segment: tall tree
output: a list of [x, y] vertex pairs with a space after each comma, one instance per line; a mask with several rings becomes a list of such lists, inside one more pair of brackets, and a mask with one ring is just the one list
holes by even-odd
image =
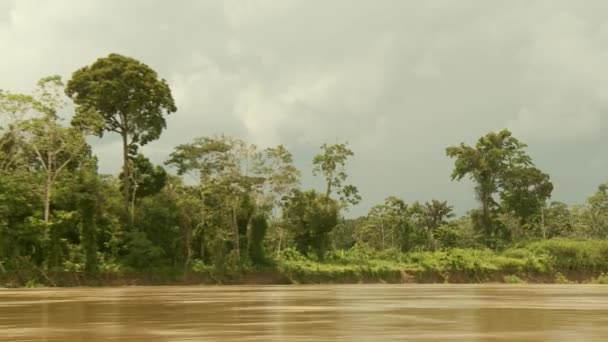
[[257, 227], [266, 228], [265, 230], [259, 230], [265, 233], [270, 229], [276, 241], [276, 250], [279, 254], [286, 239], [286, 234], [285, 225], [280, 220], [280, 211], [286, 199], [293, 191], [299, 187], [301, 172], [294, 166], [292, 155], [283, 145], [267, 148], [264, 152], [264, 158], [259, 170], [265, 179], [263, 197], [261, 203], [263, 207], [262, 210], [271, 212], [266, 218], [274, 219], [274, 223], [271, 227], [267, 227], [262, 224], [260, 219], [256, 220]]
[[300, 172], [293, 164], [292, 154], [282, 145], [265, 149], [263, 162], [260, 166], [259, 172], [266, 178], [266, 191], [270, 206], [278, 206], [284, 198], [299, 186], [300, 182]]
[[333, 191], [335, 190], [343, 207], [345, 207], [349, 204], [355, 205], [359, 203], [361, 198], [356, 187], [349, 184], [344, 184], [347, 178], [346, 169], [346, 162], [348, 158], [354, 155], [353, 151], [348, 148], [347, 144], [343, 143], [332, 145], [323, 144], [321, 147], [322, 153], [313, 157], [313, 175], [322, 175], [326, 181], [326, 186], [325, 197], [329, 200]]
[[[217, 250], [223, 250], [225, 245], [221, 242], [231, 236], [231, 248], [239, 262], [248, 252], [248, 242], [250, 238], [248, 231], [250, 221], [258, 208], [255, 196], [264, 186], [265, 178], [260, 174], [262, 157], [254, 145], [249, 145], [241, 140], [223, 136], [198, 138], [193, 143], [178, 145], [165, 164], [175, 167], [179, 174], [191, 174], [199, 179], [199, 194], [202, 204], [200, 208], [200, 221], [202, 225], [199, 230], [199, 234], [207, 234], [207, 242]], [[208, 228], [204, 232], [203, 227]]]
[[506, 172], [501, 184], [503, 191], [499, 194], [505, 211], [510, 211], [517, 217], [522, 225], [528, 223], [540, 213], [545, 207], [546, 200], [550, 198], [552, 193], [553, 187], [548, 174], [541, 172], [538, 168], [527, 166], [510, 167]]
[[[73, 162], [86, 152], [87, 144], [80, 130], [70, 127], [65, 127], [60, 124], [58, 114], [66, 104], [62, 97], [63, 89], [63, 84], [59, 76], [52, 76], [41, 79], [38, 83], [38, 87], [34, 95], [13, 94], [12, 96], [3, 98], [12, 104], [12, 111], [19, 110], [24, 111], [23, 116], [30, 114], [35, 116], [31, 119], [23, 120], [16, 123], [17, 130], [12, 132], [13, 144], [12, 148], [23, 151], [33, 168], [38, 169], [44, 174], [43, 197], [44, 208], [43, 217], [45, 223], [49, 224], [53, 188], [58, 178], [69, 164]], [[7, 102], [2, 107], [8, 108]]]
[[[451, 174], [452, 179], [460, 180], [467, 176], [476, 183], [475, 187], [477, 198], [480, 202], [481, 206], [478, 224], [484, 232], [484, 236], [488, 245], [495, 246], [498, 238], [498, 230], [496, 216], [500, 211], [513, 211], [519, 216], [520, 220], [525, 220], [529, 215], [530, 204], [521, 206], [519, 201], [538, 203], [543, 203], [550, 195], [552, 188], [548, 175], [544, 174], [535, 168], [530, 157], [524, 150], [527, 146], [514, 137], [509, 130], [503, 130], [499, 132], [491, 132], [480, 138], [475, 146], [468, 146], [463, 143], [457, 146], [448, 147], [445, 152], [450, 158], [455, 158], [455, 166]], [[502, 206], [497, 200], [496, 195], [503, 200]], [[539, 204], [534, 204], [532, 208], [541, 208]]]
[[177, 110], [170, 88], [164, 79], [160, 79], [155, 71], [145, 64], [132, 58], [113, 53], [106, 57], [99, 59], [89, 66], [84, 67], [74, 72], [66, 88], [66, 94], [72, 98], [77, 106], [72, 122], [76, 126], [96, 127], [95, 133], [101, 137], [105, 131], [118, 133], [122, 139], [122, 149], [124, 184], [123, 192], [124, 196], [125, 210], [129, 210], [130, 187], [131, 181], [129, 159], [129, 149], [133, 146], [141, 146], [159, 138], [162, 131], [166, 126], [165, 116]]

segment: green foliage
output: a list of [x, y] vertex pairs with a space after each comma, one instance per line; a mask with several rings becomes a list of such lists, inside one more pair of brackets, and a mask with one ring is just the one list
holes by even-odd
[[[167, 173], [163, 167], [157, 165], [153, 165], [147, 157], [140, 153], [134, 156], [130, 156], [132, 189], [131, 190], [131, 198], [134, 199], [150, 196], [160, 192], [164, 187], [167, 180]], [[120, 188], [124, 188], [124, 173], [120, 173], [119, 177], [123, 184]]]
[[[596, 282], [604, 281], [603, 272], [608, 272], [608, 259], [600, 257], [607, 243], [603, 241], [548, 240], [530, 243], [498, 253], [488, 249], [467, 249], [455, 248], [438, 251], [429, 251], [402, 253], [393, 249], [378, 251], [357, 245], [353, 249], [330, 252], [323, 262], [315, 261], [292, 249], [286, 249], [279, 259], [280, 268], [298, 282], [361, 281], [367, 276], [374, 274], [376, 280], [382, 279], [399, 282], [404, 280], [398, 275], [405, 273], [416, 274], [416, 281], [447, 282], [476, 282], [495, 281], [511, 283], [523, 283], [528, 280], [567, 283], [571, 282], [564, 274], [574, 271], [590, 276], [600, 271], [600, 276], [592, 280]], [[576, 258], [566, 262], [559, 262], [565, 250], [569, 253], [593, 255], [593, 269]]]
[[[224, 136], [202, 137], [176, 147], [166, 162], [169, 172], [139, 152], [139, 147], [159, 138], [166, 125], [165, 116], [177, 111], [169, 86], [151, 68], [133, 58], [112, 54], [74, 72], [65, 90], [58, 75], [40, 79], [36, 90], [27, 95], [0, 90], [0, 276], [18, 279], [5, 283], [35, 286], [65, 284], [56, 280], [67, 273], [75, 285], [83, 277], [104, 278], [148, 275], [156, 279], [186, 279], [194, 274], [216, 280], [236, 279], [256, 271], [278, 272], [295, 282], [431, 281], [435, 282], [492, 281], [514, 283], [529, 281], [566, 282], [582, 274], [600, 283], [608, 282], [608, 186], [604, 184], [581, 205], [569, 206], [560, 202], [547, 203], [553, 189], [549, 176], [535, 167], [523, 144], [506, 130], [485, 134], [473, 147], [463, 144], [446, 148], [447, 155], [454, 159], [453, 180], [470, 178], [481, 207], [457, 218], [447, 201], [408, 202], [392, 195], [370, 209], [367, 215], [354, 219], [341, 217], [342, 210], [361, 201], [357, 187], [347, 183], [346, 163], [355, 155], [346, 144], [321, 145], [321, 153], [313, 157], [312, 173], [324, 178], [326, 187], [322, 193], [300, 190], [300, 171], [295, 167], [292, 154], [282, 145], [261, 149], [240, 139]], [[118, 133], [122, 139], [123, 172], [117, 175], [99, 175], [96, 160], [84, 134]], [[76, 112], [69, 127], [58, 116], [71, 108], [64, 93], [74, 101]], [[182, 178], [186, 175], [194, 176], [194, 183]]]
[[43, 219], [48, 224], [50, 220], [53, 195], [58, 179], [69, 167], [75, 168], [80, 158], [87, 156], [88, 146], [81, 132], [73, 127], [65, 127], [60, 124], [57, 113], [65, 107], [65, 102], [62, 97], [63, 84], [58, 76], [42, 78], [38, 83], [38, 89], [31, 95], [4, 93], [0, 98], [0, 112], [8, 110], [19, 118], [31, 117], [27, 119], [16, 119], [4, 139], [0, 140], [0, 146], [9, 147], [14, 151], [0, 154], [0, 158], [7, 158], [1, 165], [15, 169], [20, 166], [39, 174], [38, 185], [43, 204]]
[[175, 112], [177, 109], [168, 84], [164, 79], [160, 79], [155, 71], [146, 65], [132, 58], [113, 53], [104, 58], [100, 58], [91, 65], [82, 68], [74, 72], [65, 90], [66, 94], [76, 103], [76, 113], [72, 119], [72, 125], [101, 136], [106, 131], [121, 134], [123, 151], [124, 194], [125, 208], [129, 210], [129, 200], [131, 193], [131, 181], [129, 160], [129, 148], [144, 145], [159, 138], [162, 131], [166, 126], [165, 115]]
[[200, 273], [208, 273], [213, 272], [214, 268], [212, 266], [205, 264], [202, 260], [198, 259], [195, 259], [192, 263], [191, 267], [192, 271]]
[[313, 175], [324, 175], [326, 182], [326, 190], [325, 195], [327, 199], [331, 198], [332, 192], [335, 190], [339, 197], [339, 200], [344, 208], [349, 204], [354, 205], [358, 204], [361, 200], [357, 187], [345, 183], [347, 176], [345, 169], [346, 162], [348, 158], [355, 154], [347, 146], [347, 144], [339, 144], [331, 145], [323, 144], [321, 147], [323, 153], [316, 155], [313, 159]]
[[507, 275], [503, 277], [504, 282], [510, 284], [519, 284], [526, 283], [526, 282], [517, 276], [515, 275]]
[[125, 244], [126, 253], [123, 258], [124, 262], [126, 265], [135, 269], [151, 269], [161, 265], [161, 257], [163, 253], [162, 249], [149, 240], [145, 233], [137, 231], [127, 233], [126, 238], [126, 246]]
[[460, 219], [452, 221], [442, 225], [437, 228], [434, 235], [438, 245], [444, 248], [477, 248], [481, 247], [479, 241], [480, 240], [473, 226], [470, 218], [465, 217]]
[[[549, 176], [534, 167], [531, 159], [525, 152], [526, 145], [518, 140], [507, 129], [499, 132], [491, 132], [480, 138], [474, 147], [463, 144], [446, 148], [446, 155], [455, 159], [455, 165], [451, 175], [453, 180], [460, 180], [468, 176], [475, 184], [476, 196], [482, 206], [473, 218], [476, 225], [482, 231], [487, 247], [497, 248], [505, 240], [510, 238], [511, 234], [504, 231], [504, 226], [498, 220], [499, 213], [512, 213], [520, 220], [520, 224], [525, 224], [543, 207], [546, 200], [550, 197], [553, 187], [549, 180]], [[496, 195], [501, 199], [500, 203], [496, 201]]]
[[568, 284], [572, 283], [571, 281], [560, 272], [555, 273], [555, 277], [554, 282], [557, 284]]
[[372, 207], [364, 222], [355, 231], [357, 243], [365, 245], [375, 249], [396, 248], [403, 251], [408, 251], [411, 247], [413, 230], [412, 223], [412, 212], [404, 201], [393, 196], [386, 198], [383, 204]]
[[551, 202], [544, 211], [544, 217], [540, 218], [544, 220], [544, 225], [545, 233], [544, 231], [545, 238], [550, 238], [571, 236], [574, 232], [574, 228], [572, 224], [573, 215], [567, 205], [561, 202]]
[[98, 231], [97, 222], [100, 214], [101, 188], [97, 173], [96, 159], [91, 159], [87, 165], [81, 169], [78, 175], [78, 183], [75, 193], [78, 208], [80, 223], [80, 239], [85, 255], [85, 269], [91, 273], [96, 273], [98, 269], [98, 259], [97, 255], [98, 249]]
[[570, 235], [579, 238], [604, 239], [608, 238], [608, 185], [602, 183], [593, 195], [588, 197], [584, 205], [575, 206], [570, 208], [570, 220], [572, 223]]
[[558, 238], [544, 241], [534, 242], [527, 245], [526, 248], [538, 255], [548, 255], [551, 259], [550, 261], [553, 268], [562, 271], [608, 271], [608, 241], [604, 240], [571, 240]]
[[312, 252], [322, 261], [329, 246], [331, 232], [338, 225], [338, 206], [336, 202], [312, 190], [304, 192], [297, 190], [292, 193], [285, 206], [283, 214], [289, 228], [293, 231], [295, 244], [298, 251], [303, 254], [308, 255]]
[[608, 284], [608, 274], [604, 273], [602, 273], [595, 279], [594, 280], [595, 283], [604, 285]]
[[263, 245], [265, 236], [268, 229], [268, 223], [265, 215], [261, 214], [257, 214], [252, 217], [251, 222], [251, 242], [249, 245], [249, 256], [252, 262], [256, 265], [262, 265], [267, 262], [264, 250], [264, 245]]
[[115, 132], [130, 136], [133, 143], [142, 144], [158, 139], [166, 123], [163, 115], [177, 110], [168, 85], [164, 79], [159, 79], [157, 73], [146, 65], [132, 58], [113, 53], [106, 57], [100, 58], [91, 65], [82, 68], [74, 72], [66, 88], [66, 94], [72, 98], [77, 106], [77, 114], [72, 121], [77, 126], [90, 123], [93, 119], [100, 120], [103, 125], [97, 125], [97, 134], [102, 135], [104, 131]]

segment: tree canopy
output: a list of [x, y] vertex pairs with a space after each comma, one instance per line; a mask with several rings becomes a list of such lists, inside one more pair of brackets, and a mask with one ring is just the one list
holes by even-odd
[[66, 94], [73, 99], [76, 106], [76, 113], [72, 120], [72, 125], [90, 130], [100, 136], [105, 132], [113, 132], [122, 136], [123, 152], [124, 194], [125, 205], [128, 210], [130, 190], [129, 148], [144, 145], [159, 138], [166, 125], [165, 115], [175, 112], [177, 108], [169, 87], [166, 81], [160, 78], [155, 71], [145, 64], [133, 58], [113, 53], [106, 57], [100, 58], [91, 65], [83, 67], [74, 72], [65, 89]]

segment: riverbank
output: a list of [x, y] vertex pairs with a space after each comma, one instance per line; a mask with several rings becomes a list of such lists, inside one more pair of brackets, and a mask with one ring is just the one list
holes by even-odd
[[227, 271], [219, 271], [209, 267], [195, 268], [186, 272], [179, 272], [171, 269], [138, 271], [120, 269], [92, 274], [62, 271], [48, 272], [37, 270], [6, 272], [0, 275], [0, 287], [72, 286], [181, 285], [242, 284], [248, 285], [293, 284], [417, 283], [593, 283], [608, 284], [608, 241], [598, 240], [583, 241], [556, 239], [529, 243], [507, 249], [499, 253], [488, 250], [472, 249], [452, 249], [448, 250], [405, 253], [394, 251], [376, 252], [360, 248], [333, 252], [322, 262], [309, 259], [292, 250], [285, 252], [268, 266]]
[[495, 283], [530, 284], [608, 284], [608, 274], [601, 272], [583, 272], [579, 271], [559, 272], [548, 274], [534, 274], [526, 273], [516, 274], [497, 271], [489, 271], [482, 277], [462, 271], [440, 272], [423, 271], [410, 269], [396, 269], [372, 270], [361, 267], [346, 267], [342, 268], [321, 264], [317, 267], [297, 270], [290, 273], [275, 269], [245, 272], [236, 274], [222, 275], [217, 275], [206, 273], [193, 273], [171, 276], [149, 273], [115, 274], [100, 274], [92, 275], [80, 273], [62, 273], [48, 274], [45, 278], [37, 281], [27, 280], [14, 274], [0, 276], [0, 288], [39, 287], [71, 287], [158, 286], [211, 285], [277, 285], [322, 284], [457, 284]]

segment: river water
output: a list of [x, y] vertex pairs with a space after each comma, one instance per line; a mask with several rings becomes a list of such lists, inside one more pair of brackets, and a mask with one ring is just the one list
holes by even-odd
[[272, 286], [152, 287], [52, 289], [0, 289], [0, 341], [102, 342], [107, 341], [408, 341], [608, 341], [608, 286], [574, 285], [352, 285], [345, 286], [320, 285], [316, 286]]

